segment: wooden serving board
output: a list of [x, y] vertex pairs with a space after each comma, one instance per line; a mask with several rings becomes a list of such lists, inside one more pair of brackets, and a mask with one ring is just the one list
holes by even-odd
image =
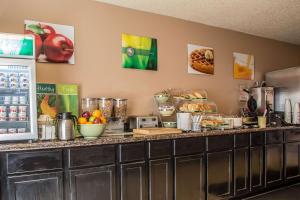
[[182, 130], [174, 128], [141, 128], [139, 129], [133, 129], [133, 133], [137, 134], [150, 135], [154, 135], [171, 134], [178, 134], [182, 133]]

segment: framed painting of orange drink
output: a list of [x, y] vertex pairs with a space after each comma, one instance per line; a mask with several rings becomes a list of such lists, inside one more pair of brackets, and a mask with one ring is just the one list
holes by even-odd
[[235, 79], [250, 80], [254, 80], [254, 56], [249, 54], [237, 53], [233, 53], [234, 61], [234, 77]]

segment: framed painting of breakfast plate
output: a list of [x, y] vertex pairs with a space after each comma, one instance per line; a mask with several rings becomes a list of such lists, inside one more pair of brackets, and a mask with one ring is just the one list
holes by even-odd
[[191, 44], [188, 44], [188, 73], [191, 74], [202, 74], [213, 75], [214, 73], [214, 52], [213, 48], [209, 47]]

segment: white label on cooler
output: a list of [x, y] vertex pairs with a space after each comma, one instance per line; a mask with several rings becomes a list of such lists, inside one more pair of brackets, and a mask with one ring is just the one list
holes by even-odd
[[10, 88], [15, 89], [18, 87], [18, 83], [16, 82], [10, 82], [9, 85]]
[[26, 77], [20, 77], [19, 82], [22, 83], [29, 83], [29, 79]]
[[11, 101], [12, 97], [10, 96], [4, 96], [4, 104], [6, 104], [6, 105], [11, 103]]
[[19, 96], [19, 103], [22, 104], [26, 104], [27, 103], [26, 100], [26, 96]]
[[6, 118], [7, 117], [7, 113], [5, 112], [0, 112], [0, 117]]
[[0, 113], [5, 112], [6, 115], [6, 106], [0, 106]]
[[12, 113], [17, 113], [17, 106], [9, 106], [9, 112]]
[[5, 128], [0, 128], [0, 134], [6, 134], [7, 133], [7, 129]]
[[18, 115], [18, 120], [21, 121], [26, 121], [26, 116], [27, 118], [26, 112], [19, 112]]
[[18, 111], [21, 112], [25, 113], [25, 117], [26, 116], [27, 106], [18, 106]]
[[18, 128], [17, 131], [19, 133], [25, 133], [26, 132], [26, 128]]
[[28, 78], [28, 74], [26, 73], [19, 73], [19, 77], [22, 78]]
[[5, 81], [0, 81], [0, 88], [7, 88], [7, 82]]
[[20, 83], [20, 87], [21, 89], [25, 89], [29, 88], [29, 83], [23, 82]]
[[10, 121], [16, 121], [17, 119], [17, 113], [15, 112], [11, 112], [8, 114], [9, 120]]
[[17, 131], [17, 129], [15, 128], [9, 128], [8, 131], [8, 133], [16, 133]]
[[9, 81], [12, 82], [17, 83], [18, 82], [18, 78], [16, 77], [9, 77]]
[[14, 77], [17, 78], [18, 77], [18, 73], [17, 73], [11, 72], [13, 73], [9, 73], [8, 75], [9, 79], [10, 77]]
[[19, 102], [19, 97], [17, 96], [12, 96], [12, 104], [18, 104]]
[[0, 77], [2, 77], [7, 78], [8, 74], [5, 72], [0, 72]]

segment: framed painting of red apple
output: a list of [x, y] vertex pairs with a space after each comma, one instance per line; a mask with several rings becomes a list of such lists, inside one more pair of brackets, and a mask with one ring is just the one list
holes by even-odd
[[35, 36], [36, 46], [36, 60], [39, 62], [64, 63], [75, 64], [74, 47], [74, 27], [65, 25], [54, 24], [29, 20], [25, 20], [25, 34], [32, 34]]

